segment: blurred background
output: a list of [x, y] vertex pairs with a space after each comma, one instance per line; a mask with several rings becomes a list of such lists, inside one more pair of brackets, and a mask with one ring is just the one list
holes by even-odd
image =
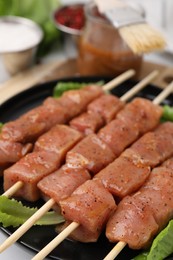
[[[35, 0], [0, 0], [0, 16], [9, 15], [13, 15], [22, 16], [31, 19], [40, 25], [42, 29], [44, 34], [44, 38], [39, 46], [36, 56], [35, 62], [36, 64], [49, 62], [59, 60], [64, 60], [78, 57], [79, 53], [78, 45], [71, 34], [62, 32], [61, 28], [58, 27], [53, 20], [53, 12], [59, 8], [64, 5], [74, 4], [79, 3], [86, 4], [90, 2], [89, 0]], [[168, 66], [172, 66], [173, 62], [173, 32], [172, 28], [173, 2], [172, 0], [141, 0], [129, 0], [129, 2], [136, 4], [140, 4], [144, 11], [146, 16], [147, 21], [152, 25], [160, 30], [164, 35], [167, 41], [167, 46], [163, 51], [159, 52], [154, 52], [147, 54], [143, 54], [143, 59], [155, 62], [159, 64], [163, 64]], [[9, 73], [4, 65], [4, 62], [0, 54], [0, 82], [3, 82], [11, 77], [10, 73]]]
[[[160, 62], [166, 65], [173, 65], [173, 28], [173, 18], [172, 20], [173, 14], [173, 1], [171, 0], [131, 0], [128, 2], [139, 4], [144, 8], [147, 22], [159, 29], [161, 31], [162, 31], [167, 41], [167, 45], [165, 51], [166, 52], [158, 53], [154, 53], [147, 55], [146, 54], [146, 59], [153, 60]], [[91, 1], [89, 0], [83, 0], [79, 1], [75, 0], [61, 0], [61, 3], [66, 4], [70, 4], [78, 2], [87, 3]]]

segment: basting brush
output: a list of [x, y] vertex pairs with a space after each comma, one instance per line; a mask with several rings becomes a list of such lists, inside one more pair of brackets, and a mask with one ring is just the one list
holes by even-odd
[[115, 28], [119, 30], [120, 35], [132, 51], [136, 54], [148, 53], [154, 51], [158, 50], [162, 50], [166, 46], [166, 42], [164, 38], [161, 33], [147, 23], [143, 15], [132, 6], [124, 2], [117, 0], [94, 0], [97, 6], [100, 13], [104, 15], [111, 23]]

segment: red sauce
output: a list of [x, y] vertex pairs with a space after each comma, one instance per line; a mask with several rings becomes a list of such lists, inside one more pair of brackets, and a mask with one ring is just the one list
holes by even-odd
[[61, 9], [58, 10], [55, 14], [55, 20], [60, 24], [68, 27], [74, 29], [81, 30], [83, 27], [85, 23], [85, 17], [83, 5], [77, 4], [79, 5], [66, 6]]

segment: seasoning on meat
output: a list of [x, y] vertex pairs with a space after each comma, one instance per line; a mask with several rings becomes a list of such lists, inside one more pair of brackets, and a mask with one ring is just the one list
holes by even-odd
[[68, 126], [61, 125], [57, 125], [48, 132], [38, 139], [35, 150], [31, 153], [28, 154], [16, 163], [9, 168], [4, 171], [4, 190], [8, 189], [15, 183], [20, 180], [24, 183], [23, 187], [14, 195], [20, 196], [30, 201], [34, 201], [38, 199], [40, 195], [39, 191], [37, 187], [37, 183], [44, 177], [51, 173], [60, 167], [60, 166], [64, 161], [66, 153], [70, 149], [81, 139], [82, 135], [78, 132]]
[[32, 144], [28, 143], [29, 144], [22, 144], [17, 142], [13, 142], [6, 140], [2, 139], [0, 135], [0, 167], [2, 167], [7, 166], [17, 161], [18, 160], [30, 151], [31, 151], [32, 147]]
[[104, 124], [103, 120], [102, 119], [99, 114], [95, 113], [97, 114], [87, 112], [85, 113], [83, 113], [77, 117], [71, 120], [69, 124], [70, 124], [71, 127], [79, 131], [85, 135], [90, 135], [88, 134], [96, 133]]
[[116, 157], [120, 155], [126, 147], [136, 140], [139, 136], [139, 130], [137, 126], [138, 125], [132, 124], [134, 123], [127, 118], [126, 119], [125, 121], [120, 119], [115, 119], [108, 124], [104, 127], [98, 132], [98, 137], [108, 145], [114, 153]]
[[82, 185], [73, 192], [71, 196], [61, 201], [60, 202], [61, 210], [64, 217], [69, 221], [74, 221], [80, 223], [80, 227], [79, 227], [71, 234], [73, 238], [76, 237], [79, 241], [84, 242], [93, 242], [97, 241], [98, 237], [100, 234], [112, 212], [116, 209], [116, 205], [112, 195], [101, 185], [91, 180], [88, 180]]
[[77, 169], [69, 168], [65, 165], [63, 165], [60, 169], [47, 176], [40, 181], [39, 181], [38, 185], [37, 185], [41, 192], [42, 197], [47, 200], [47, 198], [53, 198], [58, 205], [59, 201], [66, 198], [71, 195], [74, 190], [86, 181], [90, 179], [90, 175], [88, 171], [84, 169]]
[[112, 242], [123, 241], [128, 243], [129, 247], [133, 249], [139, 249], [148, 247], [156, 234], [167, 225], [168, 221], [173, 217], [173, 157], [159, 167], [153, 169], [148, 179], [138, 192], [137, 191], [134, 195], [125, 197], [119, 204], [116, 212], [112, 216], [109, 220], [107, 224], [106, 235], [108, 239]]
[[143, 136], [128, 149], [123, 152], [122, 156], [123, 156], [127, 158], [133, 158], [133, 160], [137, 162], [135, 163], [140, 163], [143, 165], [149, 165], [152, 167], [154, 167], [165, 160], [172, 155], [173, 151], [173, 123], [169, 122], [165, 122], [167, 123], [162, 124], [157, 128], [156, 128], [154, 132], [150, 132], [146, 134]]
[[66, 125], [60, 125], [58, 124], [52, 128], [46, 133], [44, 135], [40, 136], [36, 142], [34, 147], [34, 151], [42, 151], [53, 152], [58, 154], [62, 154], [62, 157], [65, 158], [66, 152], [73, 147], [76, 143], [82, 139], [82, 137], [81, 133], [73, 129]]
[[158, 226], [150, 209], [149, 205], [143, 205], [139, 206], [133, 198], [129, 196], [127, 196], [119, 203], [116, 211], [113, 215], [109, 220], [107, 224], [106, 231], [106, 236], [110, 242], [115, 243], [121, 241], [128, 243], [129, 247], [135, 249], [140, 249], [142, 244], [146, 244], [147, 246], [154, 237], [154, 236], [158, 230]]
[[24, 143], [30, 142], [34, 142], [40, 135], [47, 131], [54, 125], [57, 123], [65, 123], [66, 121], [66, 114], [65, 112], [59, 104], [57, 104], [57, 106], [53, 109], [49, 109], [49, 107], [43, 105], [35, 108], [28, 112], [23, 115], [14, 121], [9, 122], [5, 124], [4, 125], [2, 129], [2, 137], [5, 139], [12, 141]]
[[88, 105], [87, 112], [82, 114], [76, 118], [71, 120], [70, 122], [70, 126], [87, 135], [92, 133], [96, 133], [102, 126], [108, 123], [115, 118], [115, 117], [119, 110], [123, 108], [124, 104], [118, 97], [111, 95], [107, 95], [105, 94], [98, 98], [93, 101]]
[[78, 115], [86, 110], [86, 106], [92, 101], [100, 96], [104, 94], [104, 93], [101, 87], [94, 85], [90, 85], [92, 86], [87, 86], [78, 90], [71, 90], [63, 93], [62, 97], [58, 100], [59, 103], [64, 109], [67, 113], [68, 117], [68, 120], [72, 119], [73, 117]]
[[91, 174], [95, 174], [98, 172], [114, 160], [114, 155], [110, 148], [107, 146], [108, 145], [101, 140], [100, 140], [96, 134], [92, 134], [87, 136], [72, 149], [67, 153], [66, 159], [66, 163], [68, 167], [73, 168], [84, 168], [90, 171]]
[[128, 103], [123, 110], [118, 113], [117, 118], [124, 120], [127, 118], [132, 121], [133, 121], [134, 126], [136, 124], [138, 124], [140, 134], [146, 133], [148, 130], [149, 129], [151, 130], [155, 128], [158, 124], [163, 112], [163, 108], [159, 106], [154, 104], [150, 101], [146, 99], [142, 98], [135, 98], [132, 102]]
[[141, 186], [145, 181], [148, 177], [150, 173], [150, 167], [148, 166], [136, 165], [133, 161], [126, 158], [122, 156], [119, 157], [96, 175], [94, 178], [95, 181], [102, 183], [107, 190], [116, 197], [121, 198], [131, 193], [141, 187]]
[[65, 123], [70, 119], [85, 110], [86, 110], [86, 107], [90, 102], [104, 93], [100, 86], [92, 85], [91, 86], [87, 86], [79, 90], [75, 90], [64, 92], [62, 96], [58, 99], [48, 98], [48, 100], [43, 102], [43, 104], [33, 109], [26, 113], [16, 120], [6, 123], [2, 128], [2, 137], [11, 141], [24, 143], [34, 141], [42, 134], [47, 131], [56, 124], [60, 124]]
[[110, 95], [106, 94], [108, 95], [103, 95], [97, 99], [96, 99], [88, 105], [88, 111], [95, 114], [99, 114], [105, 122], [105, 124], [106, 124], [113, 120], [115, 117], [118, 111], [119, 111], [124, 107], [124, 103], [117, 97], [112, 95]]
[[[144, 135], [123, 152], [117, 159], [97, 174], [94, 178], [94, 180], [100, 182], [116, 197], [122, 198], [125, 196], [130, 194], [140, 188], [148, 177], [150, 173], [150, 168], [155, 167], [173, 155], [173, 123], [168, 122], [160, 125], [153, 132], [149, 132]], [[167, 133], [165, 136], [164, 129], [166, 129]]]

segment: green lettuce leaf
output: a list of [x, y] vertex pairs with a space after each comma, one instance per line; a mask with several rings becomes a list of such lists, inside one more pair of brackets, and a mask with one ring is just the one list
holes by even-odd
[[173, 107], [166, 105], [164, 106], [163, 107], [163, 113], [162, 120], [165, 121], [173, 121]]
[[144, 252], [133, 259], [137, 260], [158, 260], [162, 260], [169, 256], [169, 255], [173, 253], [173, 220], [171, 220], [165, 229], [162, 230], [157, 236], [154, 240], [150, 249], [148, 252]]
[[54, 88], [53, 92], [53, 96], [56, 98], [60, 97], [64, 92], [70, 90], [74, 90], [79, 89], [87, 85], [96, 84], [100, 86], [104, 84], [104, 81], [100, 81], [96, 83], [89, 83], [81, 82], [83, 83], [75, 82], [58, 82], [56, 86]]
[[[14, 227], [21, 225], [29, 218], [39, 209], [36, 208], [31, 208], [23, 205], [21, 201], [18, 201], [14, 199], [10, 199], [5, 196], [0, 196], [0, 223], [2, 223], [3, 227], [13, 226]], [[47, 213], [34, 224], [37, 225], [51, 225], [58, 224], [64, 222], [64, 218], [59, 214], [53, 211], [51, 211]]]
[[131, 260], [146, 260], [147, 259], [148, 251], [144, 252], [143, 252]]
[[2, 128], [3, 127], [3, 123], [0, 122], [0, 133]]

